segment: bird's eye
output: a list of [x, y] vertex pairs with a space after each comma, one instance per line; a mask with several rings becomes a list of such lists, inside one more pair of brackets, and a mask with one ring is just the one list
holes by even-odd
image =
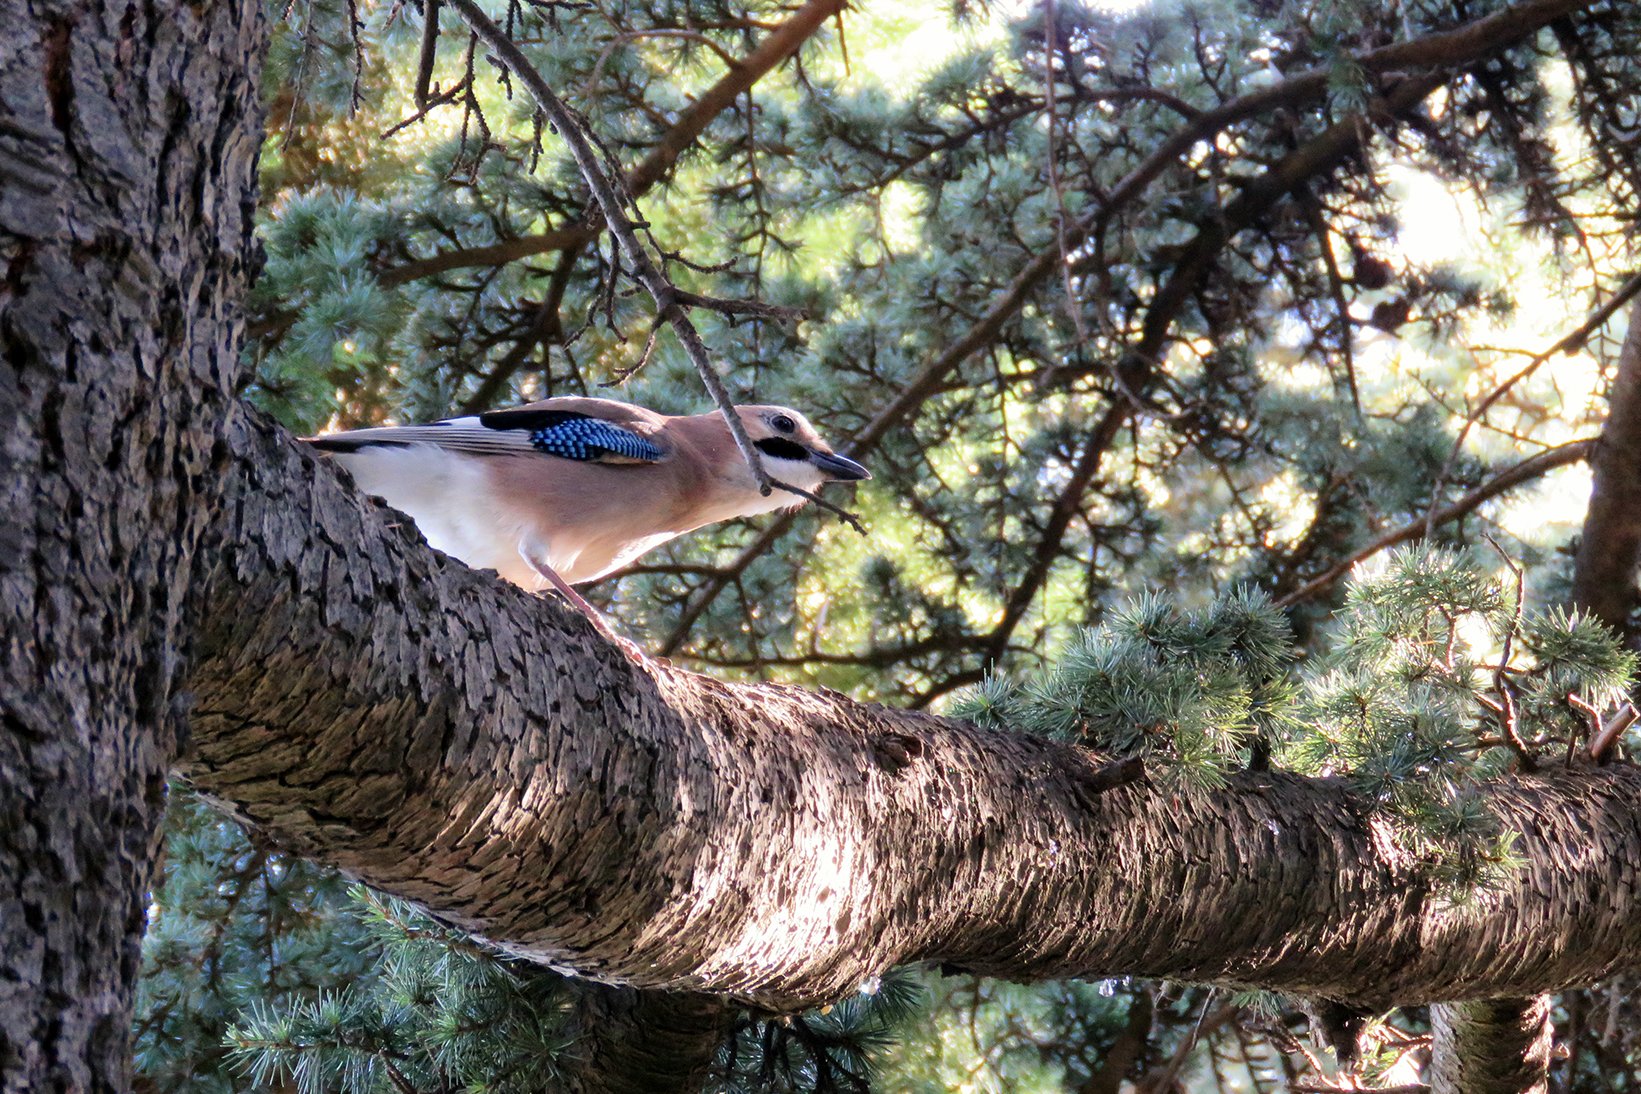
[[797, 425], [792, 418], [784, 414], [780, 414], [771, 418], [771, 425], [777, 430], [784, 433], [793, 433]]

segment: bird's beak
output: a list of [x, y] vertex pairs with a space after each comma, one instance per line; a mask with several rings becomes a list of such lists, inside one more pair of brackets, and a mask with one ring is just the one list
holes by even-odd
[[871, 473], [862, 465], [845, 457], [830, 452], [810, 451], [810, 461], [823, 471], [831, 481], [858, 481], [871, 479]]

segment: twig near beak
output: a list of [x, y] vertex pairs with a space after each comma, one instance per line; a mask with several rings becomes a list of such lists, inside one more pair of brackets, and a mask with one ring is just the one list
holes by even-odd
[[867, 535], [867, 529], [859, 518], [852, 513], [812, 492], [777, 479], [769, 479], [771, 486], [794, 494], [814, 502], [817, 506], [837, 515], [842, 522], [846, 523], [863, 536]]

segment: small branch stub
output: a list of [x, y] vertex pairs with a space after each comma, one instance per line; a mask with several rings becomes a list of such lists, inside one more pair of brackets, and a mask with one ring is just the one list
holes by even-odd
[[1589, 747], [1590, 758], [1598, 764], [1606, 762], [1615, 743], [1630, 726], [1635, 723], [1639, 715], [1635, 707], [1626, 701], [1613, 715], [1593, 738]]

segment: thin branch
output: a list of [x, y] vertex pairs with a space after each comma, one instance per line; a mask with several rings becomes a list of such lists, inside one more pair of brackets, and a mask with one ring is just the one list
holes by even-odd
[[440, 0], [423, 0], [423, 24], [420, 42], [414, 100], [420, 112], [424, 114], [430, 107], [430, 88], [435, 65], [440, 5]]
[[466, 22], [511, 72], [524, 84], [565, 143], [587, 183], [605, 223], [625, 257], [633, 278], [652, 296], [659, 319], [670, 324], [722, 416], [761, 493], [768, 495], [773, 487], [699, 335], [676, 288], [655, 265], [636, 235], [636, 230], [591, 141], [570, 109], [562, 102], [510, 38], [471, 0], [451, 0]]
[[[833, 15], [842, 12], [845, 0], [810, 0], [747, 56], [730, 64], [730, 71], [679, 114], [673, 124], [639, 164], [626, 174], [625, 188], [632, 197], [641, 197], [665, 176], [682, 153], [692, 145], [711, 121], [757, 82], [793, 54]], [[473, 266], [500, 264], [589, 242], [598, 235], [598, 225], [585, 220], [559, 229], [484, 246], [456, 249], [401, 265], [382, 274], [383, 283], [396, 284], [452, 269]]]
[[1276, 601], [1277, 607], [1290, 607], [1328, 589], [1359, 562], [1383, 550], [1401, 543], [1426, 538], [1434, 528], [1468, 514], [1485, 502], [1520, 484], [1537, 478], [1556, 468], [1589, 459], [1598, 441], [1592, 438], [1569, 442], [1528, 457], [1448, 506], [1436, 512], [1433, 520], [1425, 516], [1383, 535], [1348, 556], [1317, 577]]
[[856, 515], [828, 501], [817, 494], [778, 479], [769, 479], [770, 484], [775, 488], [797, 495], [838, 516], [842, 522], [849, 524], [853, 529], [863, 536], [868, 534], [867, 529]]
[[566, 336], [560, 312], [573, 268], [581, 252], [578, 247], [563, 252], [549, 279], [547, 291], [528, 330], [502, 360], [485, 377], [475, 392], [463, 403], [462, 412], [469, 414], [491, 409], [497, 396], [507, 385], [529, 356], [535, 345], [544, 344], [553, 339], [566, 348], [573, 339]]
[[465, 76], [449, 89], [419, 100], [422, 104], [416, 111], [382, 132], [381, 139], [389, 138], [421, 120], [438, 107], [453, 102], [462, 97], [470, 90], [469, 81]]
[[811, 317], [805, 309], [779, 305], [755, 300], [734, 300], [699, 294], [681, 289], [676, 289], [676, 298], [681, 305], [711, 310], [727, 316], [748, 315], [793, 322]]
[[1532, 357], [1527, 364], [1488, 394], [1467, 416], [1434, 483], [1430, 511], [1433, 515], [1442, 490], [1449, 478], [1469, 432], [1506, 393], [1558, 353], [1572, 354], [1581, 348], [1592, 334], [1599, 329], [1623, 306], [1641, 292], [1641, 270], [1631, 274], [1610, 298], [1591, 312], [1584, 322], [1549, 347]]
[[1045, 28], [1044, 69], [1046, 128], [1046, 170], [1048, 182], [1056, 201], [1056, 233], [1062, 277], [1063, 301], [1076, 335], [1075, 353], [1080, 358], [1090, 342], [1084, 322], [1072, 270], [1072, 248], [1067, 229], [1070, 214], [1057, 161], [1058, 156], [1055, 59], [1059, 46], [1057, 39], [1057, 12], [1055, 0], [1045, 0], [1044, 13]]

